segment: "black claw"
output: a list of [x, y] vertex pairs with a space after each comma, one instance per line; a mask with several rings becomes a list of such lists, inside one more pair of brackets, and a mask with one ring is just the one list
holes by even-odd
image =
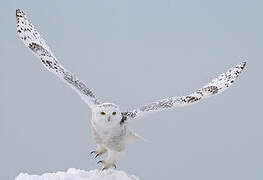
[[104, 162], [102, 161], [98, 161], [97, 164], [102, 163]]
[[94, 153], [96, 153], [96, 151], [91, 151], [90, 154], [91, 155]]
[[104, 167], [102, 170], [103, 171], [107, 169], [107, 168]]
[[100, 154], [96, 154], [95, 159], [99, 156], [100, 156]]

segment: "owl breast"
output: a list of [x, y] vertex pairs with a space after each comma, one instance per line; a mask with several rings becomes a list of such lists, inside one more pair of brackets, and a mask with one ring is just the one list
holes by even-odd
[[124, 150], [125, 146], [125, 142], [127, 135], [127, 127], [124, 125], [120, 125], [113, 127], [102, 127], [93, 122], [91, 122], [91, 124], [92, 134], [96, 143], [97, 144], [102, 145], [111, 150], [120, 151]]

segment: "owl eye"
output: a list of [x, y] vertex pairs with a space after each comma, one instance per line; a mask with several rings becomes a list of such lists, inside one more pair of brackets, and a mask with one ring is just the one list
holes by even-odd
[[113, 112], [112, 115], [116, 115], [116, 112]]
[[99, 113], [102, 115], [103, 115], [107, 114], [104, 112]]

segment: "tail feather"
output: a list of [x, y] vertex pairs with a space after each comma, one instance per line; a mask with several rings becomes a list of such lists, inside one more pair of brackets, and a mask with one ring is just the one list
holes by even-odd
[[127, 139], [126, 140], [128, 144], [132, 144], [139, 140], [148, 141], [146, 139], [139, 135], [129, 130], [127, 135]]

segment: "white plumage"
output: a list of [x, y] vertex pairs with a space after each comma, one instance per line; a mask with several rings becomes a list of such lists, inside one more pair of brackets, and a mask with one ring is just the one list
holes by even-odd
[[173, 97], [159, 100], [131, 111], [121, 112], [118, 106], [114, 104], [101, 102], [87, 86], [73, 74], [62, 66], [51, 51], [45, 41], [27, 18], [24, 12], [18, 9], [16, 10], [17, 30], [19, 37], [23, 42], [36, 56], [40, 58], [41, 62], [49, 71], [53, 73], [77, 92], [81, 97], [89, 106], [92, 112], [91, 128], [97, 147], [96, 151], [92, 151], [96, 157], [108, 152], [108, 158], [99, 162], [103, 164], [105, 169], [112, 167], [116, 167], [115, 163], [120, 157], [124, 155], [125, 145], [141, 138], [139, 136], [129, 130], [127, 127], [129, 120], [135, 119], [149, 113], [165, 110], [172, 109], [183, 106], [194, 104], [202, 99], [210, 97], [220, 93], [227, 89], [232, 85], [244, 68], [247, 62], [243, 62], [230, 69], [216, 78], [206, 85], [191, 94], [184, 96]]

